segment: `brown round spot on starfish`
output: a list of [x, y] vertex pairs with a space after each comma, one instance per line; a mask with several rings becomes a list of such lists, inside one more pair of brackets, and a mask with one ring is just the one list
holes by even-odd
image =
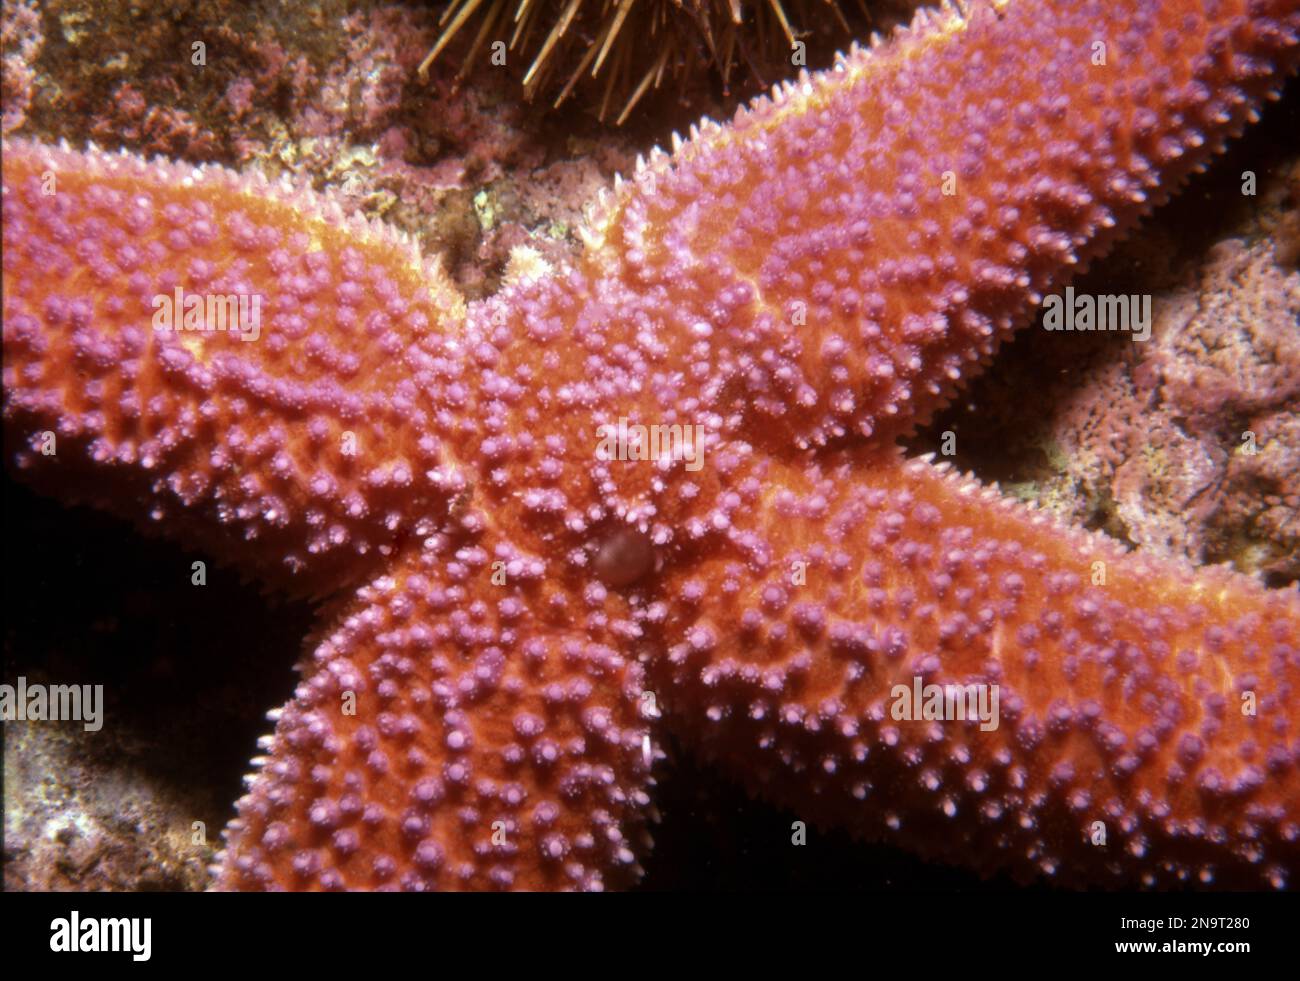
[[595, 560], [595, 571], [602, 580], [611, 586], [620, 587], [631, 585], [650, 571], [654, 563], [654, 550], [648, 536], [632, 528], [623, 527], [612, 532], [600, 543]]

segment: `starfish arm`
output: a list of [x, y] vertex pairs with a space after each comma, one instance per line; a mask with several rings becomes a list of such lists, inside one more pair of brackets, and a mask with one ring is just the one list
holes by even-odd
[[[704, 432], [707, 451], [734, 435], [776, 453], [856, 428], [884, 443], [926, 417], [951, 394], [958, 379], [1027, 316], [1041, 289], [1066, 278], [1079, 259], [1099, 251], [1244, 124], [1295, 60], [1300, 13], [1288, 3], [1220, 4], [1213, 18], [1152, 5], [974, 4], [966, 11], [927, 12], [889, 44], [852, 52], [836, 70], [802, 80], [741, 112], [731, 127], [708, 126], [669, 157], [658, 153], [591, 218], [587, 249], [572, 268], [509, 289], [468, 309], [463, 351], [476, 380], [454, 454], [502, 507], [519, 505], [522, 519], [553, 526], [557, 550], [568, 533], [616, 516], [663, 544], [681, 533], [665, 500], [686, 478], [645, 467], [601, 468], [602, 426], [676, 426]], [[590, 534], [579, 550], [597, 552], [602, 539]], [[1094, 40], [1105, 45], [1103, 64], [1094, 64]], [[955, 175], [955, 194], [943, 193], [948, 173]]]
[[551, 580], [541, 559], [491, 542], [491, 535], [457, 544], [437, 535], [339, 606], [292, 699], [275, 717], [278, 722], [230, 826], [215, 875], [217, 889], [596, 889], [629, 885], [641, 875], [637, 857], [650, 845], [646, 827], [652, 758], [642, 669], [616, 652], [618, 625]]
[[[1300, 593], [1268, 590], [1223, 569], [1198, 570], [1125, 550], [1104, 536], [1073, 530], [940, 466], [885, 453], [829, 459], [802, 469], [759, 459], [738, 470], [729, 522], [696, 562], [666, 573], [656, 619], [671, 647], [651, 677], [684, 741], [722, 763], [756, 792], [790, 807], [797, 817], [904, 844], [924, 855], [1024, 875], [1044, 873], [1065, 882], [1187, 882], [1281, 886], [1300, 864], [1300, 719]], [[927, 685], [973, 686], [955, 699], [966, 715], [929, 714]]]
[[851, 51], [832, 70], [778, 85], [722, 127], [707, 121], [669, 156], [656, 151], [607, 201], [590, 223], [587, 275], [616, 277], [643, 298], [641, 321], [686, 327], [676, 341], [697, 369], [691, 395], [708, 410], [743, 421], [746, 441], [767, 446], [825, 442], [852, 430], [889, 439], [924, 421], [1031, 314], [1044, 292], [1063, 283], [1204, 163], [1272, 97], [1300, 55], [1300, 5], [1294, 0], [1228, 0], [1210, 5], [1116, 0], [980, 1], [922, 12], [888, 43]]
[[39, 486], [182, 536], [186, 541], [298, 593], [319, 593], [362, 578], [413, 529], [420, 517], [441, 510], [452, 490], [429, 475], [447, 475], [444, 447], [458, 395], [457, 327], [464, 305], [441, 271], [392, 231], [345, 217], [331, 200], [211, 166], [199, 168], [94, 151], [84, 153], [10, 140], [3, 157], [4, 416], [16, 466]]

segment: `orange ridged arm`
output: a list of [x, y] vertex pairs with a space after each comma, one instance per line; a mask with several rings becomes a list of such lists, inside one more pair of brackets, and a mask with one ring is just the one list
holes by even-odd
[[[1226, 569], [1203, 569], [1128, 552], [1104, 536], [1070, 529], [950, 470], [888, 453], [834, 456], [802, 470], [765, 459], [737, 465], [729, 527], [699, 543], [699, 558], [664, 578], [661, 629], [674, 640], [662, 665], [650, 671], [684, 740], [760, 794], [819, 824], [843, 826], [866, 838], [899, 841], [925, 856], [1028, 877], [1035, 872], [1070, 883], [1282, 887], [1300, 862], [1300, 777], [1296, 701], [1300, 694], [1300, 593], [1268, 590]], [[985, 710], [984, 721], [923, 714], [928, 686], [978, 686], [960, 699], [967, 711]]]
[[[347, 219], [328, 199], [213, 167], [142, 161], [123, 154], [79, 153], [12, 140], [4, 151], [4, 318], [6, 418], [19, 469], [36, 484], [185, 538], [189, 543], [294, 592], [319, 594], [360, 579], [422, 519], [442, 512], [450, 492], [425, 476], [446, 462], [442, 442], [454, 431], [459, 365], [454, 353], [464, 304], [437, 265], [385, 227]], [[244, 296], [250, 322], [256, 296], [259, 322], [240, 331], [157, 330], [155, 296], [175, 301], [175, 288], [206, 301], [207, 296]]]
[[643, 716], [644, 669], [626, 655], [612, 604], [582, 603], [576, 584], [555, 576], [555, 566], [486, 535], [468, 543], [437, 534], [336, 608], [292, 701], [276, 717], [276, 732], [260, 741], [255, 773], [229, 827], [214, 886], [219, 889], [598, 889], [630, 885], [640, 876], [638, 857], [646, 851], [652, 745]]

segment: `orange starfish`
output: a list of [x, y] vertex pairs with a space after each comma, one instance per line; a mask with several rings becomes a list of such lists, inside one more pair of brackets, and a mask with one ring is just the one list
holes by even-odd
[[211, 169], [10, 143], [4, 159], [4, 410], [23, 475], [68, 499], [86, 500], [185, 540], [283, 590], [331, 598], [307, 675], [266, 740], [216, 872], [218, 888], [597, 888], [634, 882], [646, 847], [656, 720], [755, 790], [801, 814], [965, 865], [1082, 882], [1286, 882], [1300, 851], [1295, 693], [1300, 681], [1300, 598], [1219, 569], [1191, 570], [1058, 525], [928, 461], [903, 459], [894, 440], [928, 418], [1042, 300], [1239, 131], [1298, 58], [1300, 3], [1224, 0], [1212, 16], [1153, 3], [997, 2], [921, 13], [909, 30], [777, 91], [643, 166], [593, 213], [578, 264], [467, 308], [438, 269], [392, 231], [342, 219], [329, 200]]

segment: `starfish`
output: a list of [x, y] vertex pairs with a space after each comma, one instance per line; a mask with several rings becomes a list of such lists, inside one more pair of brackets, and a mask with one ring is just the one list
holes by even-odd
[[[902, 844], [928, 858], [1073, 884], [1286, 884], [1300, 854], [1296, 695], [1300, 680], [1300, 597], [1233, 573], [1149, 557], [1027, 509], [928, 458], [907, 459], [897, 441], [933, 415], [1043, 300], [1237, 134], [1300, 58], [1300, 5], [1293, 0], [1224, 0], [1203, 13], [1170, 3], [981, 2], [919, 13], [911, 26], [759, 98], [724, 126], [706, 121], [597, 202], [575, 264], [466, 305], [440, 268], [395, 231], [344, 215], [330, 198], [225, 170], [13, 141], [4, 147], [4, 414], [19, 474], [66, 500], [95, 504], [190, 545], [280, 591], [323, 600], [319, 635], [292, 701], [276, 712], [214, 871], [216, 889], [608, 888], [634, 883], [649, 842], [654, 769], [663, 730], [761, 795], [816, 823]], [[933, 713], [929, 685], [983, 697], [978, 720]], [[232, 297], [231, 322], [214, 331], [212, 297]]]

